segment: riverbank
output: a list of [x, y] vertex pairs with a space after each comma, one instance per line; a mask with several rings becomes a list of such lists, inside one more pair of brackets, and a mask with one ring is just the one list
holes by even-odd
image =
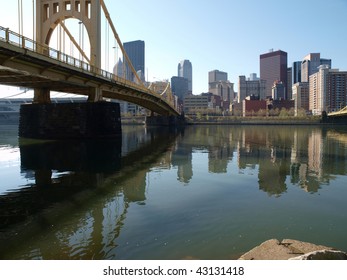
[[[231, 117], [228, 116], [224, 117], [211, 117], [207, 118], [195, 119], [188, 117], [186, 119], [186, 125], [282, 125], [319, 126], [325, 126], [346, 125], [343, 123], [323, 123], [320, 117], [313, 117], [301, 118], [289, 117], [285, 118], [277, 117]], [[121, 121], [122, 125], [146, 125], [146, 120], [145, 116], [134, 116], [132, 117], [122, 117]]]
[[[326, 126], [337, 125], [344, 125], [340, 123], [322, 123], [320, 118], [309, 118], [305, 119], [295, 118], [279, 118], [271, 117], [267, 118], [247, 117], [244, 118], [240, 117], [217, 117], [219, 118], [199, 119], [186, 118], [186, 125], [322, 125]], [[121, 125], [137, 125], [141, 126], [146, 124], [145, 116], [136, 116], [132, 117], [121, 117]], [[0, 122], [1, 125], [18, 125], [19, 121], [18, 120], [13, 122], [4, 121], [3, 123]]]
[[279, 117], [232, 117], [228, 116], [210, 117], [207, 116], [199, 119], [195, 118], [187, 118], [186, 120], [188, 125], [248, 125], [318, 125], [322, 124], [321, 122], [321, 118], [317, 117], [298, 118], [294, 117], [287, 117], [283, 118]]

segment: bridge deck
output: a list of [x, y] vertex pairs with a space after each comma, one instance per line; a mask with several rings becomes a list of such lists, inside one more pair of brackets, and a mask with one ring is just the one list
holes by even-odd
[[[136, 104], [162, 115], [179, 115], [178, 111], [160, 95], [143, 86], [119, 77], [111, 73], [94, 67], [84, 62], [53, 49], [40, 47], [36, 43], [29, 39], [19, 35], [0, 26], [0, 84], [30, 88], [46, 88], [53, 91], [64, 92], [82, 95], [89, 95], [93, 89], [101, 89], [103, 97], [126, 101]], [[43, 53], [39, 53], [38, 49], [44, 49]]]

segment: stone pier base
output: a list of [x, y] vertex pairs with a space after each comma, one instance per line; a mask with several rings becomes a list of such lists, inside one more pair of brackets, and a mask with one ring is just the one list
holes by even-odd
[[43, 139], [77, 139], [106, 138], [117, 137], [121, 136], [121, 126], [120, 107], [118, 103], [103, 102], [89, 103], [84, 103], [33, 104], [26, 104], [22, 105], [20, 111], [19, 136], [24, 138]]

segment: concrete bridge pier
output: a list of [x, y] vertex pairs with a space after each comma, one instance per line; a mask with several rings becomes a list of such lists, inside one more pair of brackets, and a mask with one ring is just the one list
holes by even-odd
[[43, 139], [79, 139], [116, 138], [121, 136], [121, 125], [120, 108], [119, 103], [103, 102], [86, 102], [82, 103], [43, 103], [23, 104], [20, 109], [19, 136], [24, 138]]
[[34, 94], [33, 103], [37, 103], [44, 104], [51, 103], [50, 94], [50, 90], [47, 88], [37, 88], [39, 89], [34, 89]]

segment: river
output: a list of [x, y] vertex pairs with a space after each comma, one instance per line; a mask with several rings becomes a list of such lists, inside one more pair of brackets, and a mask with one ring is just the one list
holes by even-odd
[[128, 260], [181, 259], [236, 259], [242, 254], [266, 240], [289, 238], [334, 247], [347, 252], [347, 127], [291, 126], [211, 126], [189, 126], [184, 129], [151, 129], [140, 126], [123, 126], [122, 139], [87, 141], [36, 141], [17, 138], [17, 128], [13, 126], [0, 126], [0, 259], [124, 259]]

